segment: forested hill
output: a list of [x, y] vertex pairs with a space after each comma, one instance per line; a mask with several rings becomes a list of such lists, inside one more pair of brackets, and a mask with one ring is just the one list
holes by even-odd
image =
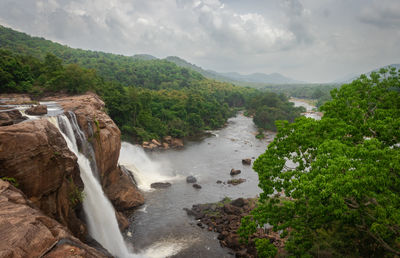
[[39, 98], [45, 94], [61, 92], [72, 94], [79, 94], [88, 91], [93, 91], [100, 95], [105, 102], [109, 114], [121, 129], [124, 136], [137, 141], [146, 141], [154, 138], [158, 139], [168, 135], [179, 137], [198, 134], [207, 129], [215, 129], [224, 125], [227, 119], [232, 116], [235, 108], [247, 108], [248, 114], [253, 114], [258, 128], [275, 129], [274, 121], [278, 119], [292, 120], [300, 115], [301, 109], [294, 107], [284, 95], [247, 88], [208, 79], [196, 72], [179, 66], [166, 60], [154, 59], [150, 56], [136, 56], [130, 57], [100, 52], [75, 49], [40, 38], [34, 37], [0, 26], [0, 93], [28, 93]]
[[125, 85], [132, 85], [139, 86], [151, 89], [170, 88], [178, 89], [184, 86], [190, 85], [193, 80], [197, 81], [203, 79], [202, 75], [191, 70], [179, 67], [172, 63], [165, 60], [153, 59], [145, 60], [141, 58], [130, 57], [102, 52], [78, 49], [74, 49], [39, 37], [32, 37], [24, 33], [0, 26], [0, 47], [24, 55], [30, 55], [37, 58], [42, 59], [49, 53], [53, 54], [57, 57], [63, 60], [64, 64], [78, 64], [83, 67], [89, 69], [94, 69], [105, 79], [111, 81], [117, 81]]

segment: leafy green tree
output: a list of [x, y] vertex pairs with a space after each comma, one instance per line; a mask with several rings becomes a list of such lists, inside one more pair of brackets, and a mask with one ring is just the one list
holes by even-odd
[[[319, 121], [303, 117], [297, 119], [295, 123], [277, 122], [278, 134], [266, 151], [253, 164], [259, 176], [259, 185], [263, 192], [260, 196], [260, 204], [252, 213], [251, 218], [243, 220], [242, 236], [250, 235], [258, 227], [270, 223], [274, 230], [282, 230], [282, 235], [289, 235], [285, 248], [294, 256], [332, 256], [391, 257], [400, 255], [400, 95], [400, 72], [393, 69], [387, 70], [383, 69], [379, 73], [373, 73], [370, 77], [364, 76], [332, 92], [332, 101], [328, 102], [321, 108], [324, 112], [323, 118]], [[258, 252], [264, 252], [268, 246], [260, 243]]]

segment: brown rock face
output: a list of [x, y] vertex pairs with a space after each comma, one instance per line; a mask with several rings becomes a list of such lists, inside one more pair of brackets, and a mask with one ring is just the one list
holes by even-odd
[[107, 174], [104, 180], [104, 185], [105, 191], [110, 200], [115, 206], [118, 211], [126, 211], [139, 206], [144, 203], [144, 199], [137, 187], [133, 183], [127, 174], [121, 171], [120, 167], [116, 167], [111, 173]]
[[56, 127], [45, 119], [41, 119], [4, 127], [0, 127], [0, 177], [7, 177], [14, 178], [18, 183], [20, 188], [35, 205], [39, 208], [47, 215], [55, 219], [67, 227], [77, 236], [81, 237], [86, 233], [85, 228], [81, 222], [76, 216], [71, 198], [70, 193], [83, 186], [80, 178], [80, 174], [75, 155], [69, 150], [64, 139]]
[[35, 105], [37, 106], [33, 106], [25, 111], [27, 113], [25, 114], [32, 115], [42, 115], [47, 114], [47, 106], [45, 105]]
[[5, 126], [9, 125], [16, 124], [27, 119], [27, 117], [23, 116], [22, 115], [18, 110], [12, 110], [8, 111], [4, 111], [0, 112], [0, 126]]
[[10, 183], [0, 180], [0, 257], [69, 257], [73, 256], [84, 257], [107, 257], [95, 249], [84, 244], [70, 234], [67, 229], [35, 208], [26, 198], [21, 191], [12, 186]]

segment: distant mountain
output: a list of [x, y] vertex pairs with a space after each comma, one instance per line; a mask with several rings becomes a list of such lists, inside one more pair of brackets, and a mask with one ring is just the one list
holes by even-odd
[[296, 80], [293, 79], [282, 75], [283, 74], [275, 73], [268, 74], [260, 73], [255, 73], [247, 75], [243, 75], [235, 72], [230, 72], [232, 73], [222, 73], [222, 75], [235, 80], [244, 82], [257, 83], [281, 84], [297, 84], [304, 83], [304, 82]]
[[[353, 74], [344, 77], [340, 79], [338, 79], [332, 82], [333, 83], [338, 84], [349, 83], [358, 78], [362, 74], [356, 75], [357, 74]], [[369, 75], [373, 72], [377, 72], [382, 68], [395, 67], [393, 68], [400, 69], [400, 64], [391, 64], [373, 70], [366, 73], [362, 73], [368, 76]]]
[[293, 79], [282, 75], [278, 73], [267, 74], [261, 73], [255, 73], [247, 75], [243, 75], [236, 72], [223, 73], [219, 73], [215, 71], [211, 70], [205, 70], [200, 67], [190, 63], [183, 59], [175, 56], [170, 56], [165, 59], [178, 65], [182, 67], [191, 69], [197, 72], [210, 79], [211, 79], [238, 84], [246, 83], [269, 84], [299, 84], [304, 82]]
[[137, 54], [131, 57], [135, 58], [133, 59], [146, 60], [154, 60], [158, 59], [158, 58], [148, 54]]

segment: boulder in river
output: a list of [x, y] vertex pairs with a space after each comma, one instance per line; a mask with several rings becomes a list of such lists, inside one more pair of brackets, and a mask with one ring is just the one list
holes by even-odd
[[171, 146], [176, 148], [180, 148], [184, 146], [183, 141], [182, 139], [174, 138], [171, 140]]
[[194, 183], [196, 184], [193, 184], [193, 187], [196, 189], [201, 189], [202, 187], [198, 184]]
[[247, 159], [242, 159], [242, 164], [245, 165], [251, 165], [251, 159], [249, 158], [245, 158]]
[[27, 113], [25, 114], [32, 115], [43, 115], [47, 114], [47, 106], [45, 105], [35, 105], [37, 106], [33, 106], [29, 108], [25, 111]]
[[238, 179], [236, 179], [228, 180], [227, 183], [233, 185], [237, 185], [242, 183], [246, 181], [246, 179], [240, 178]]
[[157, 183], [153, 183], [149, 186], [151, 186], [151, 188], [158, 189], [162, 189], [167, 188], [171, 186], [171, 183], [167, 182], [155, 182]]
[[237, 175], [241, 173], [241, 170], [237, 170], [232, 168], [230, 174], [232, 176]]
[[193, 176], [189, 176], [186, 178], [186, 182], [189, 183], [196, 183], [197, 181], [197, 179]]
[[151, 139], [153, 140], [151, 142], [156, 145], [159, 146], [161, 146], [161, 143], [155, 139]]

